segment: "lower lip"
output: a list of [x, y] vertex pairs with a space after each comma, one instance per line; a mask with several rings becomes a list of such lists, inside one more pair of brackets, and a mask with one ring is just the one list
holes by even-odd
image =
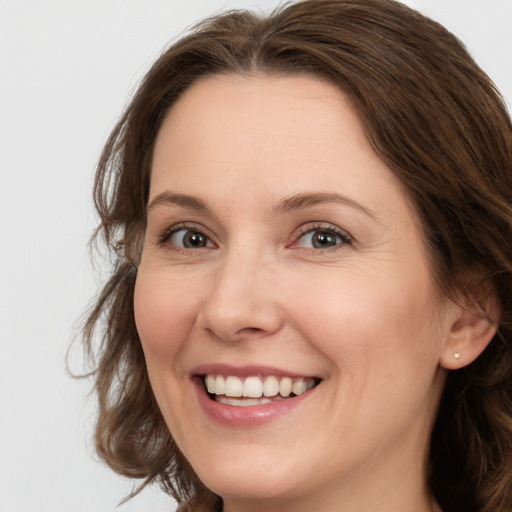
[[205, 390], [201, 379], [194, 379], [194, 383], [200, 406], [211, 419], [223, 425], [231, 427], [250, 427], [262, 425], [276, 420], [284, 416], [302, 404], [311, 394], [317, 388], [314, 388], [296, 397], [260, 405], [250, 406], [233, 406], [221, 403], [211, 399], [207, 394]]

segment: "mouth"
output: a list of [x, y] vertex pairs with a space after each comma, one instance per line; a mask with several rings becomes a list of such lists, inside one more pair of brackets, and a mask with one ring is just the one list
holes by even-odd
[[206, 374], [200, 376], [204, 389], [210, 400], [223, 404], [238, 407], [258, 406], [291, 399], [302, 395], [315, 387], [320, 383], [320, 379], [307, 377], [294, 378], [285, 376], [270, 375], [264, 376], [250, 376], [243, 378], [232, 375]]

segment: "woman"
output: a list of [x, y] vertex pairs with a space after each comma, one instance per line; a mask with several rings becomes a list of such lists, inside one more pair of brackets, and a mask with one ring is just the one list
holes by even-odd
[[497, 91], [455, 38], [441, 26], [393, 0], [308, 0], [287, 6], [262, 20], [246, 12], [233, 12], [208, 20], [167, 50], [150, 70], [104, 148], [96, 177], [95, 198], [101, 222], [98, 232], [117, 253], [113, 272], [88, 319], [84, 339], [89, 352], [95, 328], [103, 329], [95, 373], [100, 409], [96, 432], [97, 451], [116, 472], [148, 482], [156, 481], [181, 504], [180, 510], [237, 512], [244, 511], [510, 511], [512, 504], [512, 335], [510, 331], [512, 238], [512, 132], [510, 120]]

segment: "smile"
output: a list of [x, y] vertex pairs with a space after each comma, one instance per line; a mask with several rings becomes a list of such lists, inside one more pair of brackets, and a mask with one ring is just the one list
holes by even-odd
[[314, 387], [318, 383], [312, 378], [302, 378], [280, 377], [271, 375], [266, 377], [250, 376], [243, 379], [237, 376], [228, 376], [208, 374], [203, 377], [205, 386], [210, 398], [220, 403], [232, 406], [252, 406], [263, 405], [299, 396]]

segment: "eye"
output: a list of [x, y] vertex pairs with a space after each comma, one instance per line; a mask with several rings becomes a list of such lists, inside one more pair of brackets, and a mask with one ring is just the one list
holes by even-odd
[[169, 229], [163, 236], [160, 241], [162, 245], [166, 244], [177, 248], [186, 249], [199, 249], [203, 248], [214, 247], [214, 245], [208, 236], [199, 230], [194, 228], [182, 227], [174, 227]]
[[330, 249], [343, 244], [350, 244], [352, 239], [345, 231], [333, 226], [315, 226], [308, 229], [308, 228], [297, 238], [293, 245], [295, 247], [302, 247], [312, 249]]

